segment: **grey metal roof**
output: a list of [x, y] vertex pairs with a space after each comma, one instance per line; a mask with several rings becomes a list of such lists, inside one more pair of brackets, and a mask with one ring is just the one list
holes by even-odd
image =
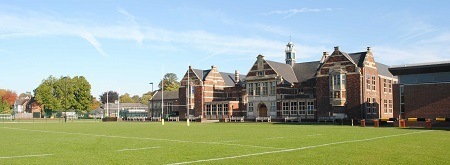
[[297, 78], [297, 80], [299, 83], [310, 80], [315, 78], [317, 71], [320, 65], [320, 61], [311, 61], [313, 62], [298, 63], [294, 64], [294, 65], [293, 69]]
[[353, 60], [354, 59], [350, 57], [350, 55], [345, 52], [340, 51], [341, 53], [342, 54], [351, 62], [354, 64], [358, 64]]
[[279, 75], [283, 77], [287, 82], [292, 83], [298, 82], [296, 75], [294, 72], [293, 68], [289, 65], [284, 63], [282, 63], [266, 60], [266, 61], [273, 70]]
[[155, 93], [151, 100], [162, 100], [162, 93], [164, 93], [164, 99], [179, 99], [179, 92], [178, 90], [176, 91], [163, 91], [165, 92], [158, 91]]
[[376, 66], [378, 70], [378, 74], [381, 75], [389, 77], [394, 77], [391, 73], [390, 71], [389, 73], [389, 66], [381, 63], [376, 62]]
[[[227, 87], [228, 86], [234, 86], [236, 82], [235, 78], [235, 74], [233, 73], [231, 73], [219, 72], [224, 80], [224, 81]], [[240, 73], [239, 78], [239, 82], [242, 82], [244, 79], [246, 75], [241, 75]]]
[[120, 106], [121, 109], [122, 108], [141, 108], [143, 109], [148, 108], [148, 105], [147, 105], [140, 103], [120, 103], [120, 105], [118, 104], [114, 103], [107, 103], [109, 104], [105, 104], [101, 106], [102, 109], [106, 109], [107, 108], [106, 105], [108, 105], [108, 108], [111, 109], [116, 109]]
[[437, 62], [419, 63], [415, 64], [401, 65], [394, 66], [390, 68], [389, 69], [390, 72], [395, 75], [401, 75], [414, 74], [427, 73], [446, 72], [450, 72], [450, 61], [439, 61]]

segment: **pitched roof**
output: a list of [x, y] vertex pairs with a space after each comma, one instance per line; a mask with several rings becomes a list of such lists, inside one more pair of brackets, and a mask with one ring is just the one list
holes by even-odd
[[[235, 74], [233, 73], [219, 72], [224, 80], [226, 86], [234, 86], [236, 81], [235, 78]], [[212, 69], [207, 70], [193, 69], [194, 73], [203, 81], [205, 81], [206, 77], [209, 73], [211, 70]], [[239, 77], [241, 83], [246, 76], [247, 75], [244, 75], [240, 74]]]
[[314, 79], [318, 69], [320, 65], [320, 61], [311, 61], [313, 62], [298, 63], [294, 64], [293, 70], [294, 70], [298, 82], [303, 82], [312, 79]]
[[355, 53], [352, 53], [348, 54], [358, 67], [362, 67], [364, 63], [364, 62], [367, 52], [359, 52]]
[[284, 63], [282, 63], [266, 60], [266, 61], [278, 75], [282, 76], [287, 82], [292, 83], [298, 82], [296, 75], [294, 72], [293, 68], [289, 65]]
[[163, 91], [165, 92], [158, 91], [155, 93], [151, 100], [162, 100], [162, 93], [164, 93], [164, 99], [179, 99], [179, 94], [178, 90], [176, 91]]
[[449, 72], [450, 70], [450, 61], [437, 61], [439, 62], [434, 62], [422, 63], [403, 65], [393, 66], [388, 70], [395, 75], [404, 75], [411, 74], [430, 73], [445, 72]]
[[381, 75], [388, 77], [394, 77], [391, 72], [389, 72], [389, 66], [381, 63], [376, 62], [376, 66], [378, 70], [378, 74]]
[[23, 105], [29, 101], [31, 99], [25, 98], [21, 98], [23, 99], [18, 99], [14, 102], [18, 105]]

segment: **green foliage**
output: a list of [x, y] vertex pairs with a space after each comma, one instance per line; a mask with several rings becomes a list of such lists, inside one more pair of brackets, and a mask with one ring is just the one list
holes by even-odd
[[135, 103], [135, 102], [130, 96], [128, 93], [126, 93], [120, 96], [120, 102], [123, 103]]
[[161, 81], [158, 85], [160, 91], [162, 88], [162, 82], [164, 82], [164, 91], [174, 91], [178, 90], [180, 86], [180, 82], [178, 82], [178, 78], [177, 78], [176, 74], [172, 73], [168, 73], [164, 75], [163, 80], [165, 81]]
[[77, 76], [73, 78], [66, 76], [62, 77], [58, 79], [51, 76], [43, 81], [34, 91], [35, 95], [35, 99], [39, 105], [43, 106], [45, 112], [59, 112], [69, 110], [73, 110], [81, 112], [86, 112], [91, 106], [92, 102], [90, 92], [91, 87], [88, 81], [82, 76]]
[[10, 107], [7, 102], [0, 99], [0, 114], [10, 114], [12, 113], [12, 109]]
[[139, 102], [145, 105], [148, 105], [149, 104], [149, 100], [150, 100], [154, 92], [153, 92], [150, 91], [146, 93], [142, 95], [142, 96]]

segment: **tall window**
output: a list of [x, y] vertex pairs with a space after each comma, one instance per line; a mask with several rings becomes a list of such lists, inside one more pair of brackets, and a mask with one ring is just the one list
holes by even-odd
[[383, 79], [383, 92], [386, 93], [387, 91], [387, 80], [385, 79]]
[[213, 104], [215, 105], [212, 105], [212, 114], [210, 115], [217, 115], [217, 105]]
[[371, 89], [371, 77], [368, 73], [366, 76], [366, 89], [369, 90]]
[[372, 76], [372, 90], [376, 90], [376, 76]]
[[264, 96], [268, 95], [268, 82], [263, 82], [262, 85], [262, 91], [264, 92], [262, 92]]
[[372, 102], [373, 100], [372, 105], [372, 113], [377, 114], [378, 112], [377, 103], [376, 98], [372, 98]]
[[274, 95], [272, 94], [276, 94], [276, 82], [271, 82], [270, 85], [271, 83], [270, 94]]
[[249, 112], [253, 112], [253, 103], [248, 103], [248, 110]]
[[384, 100], [384, 107], [383, 105], [384, 109], [384, 114], [387, 114], [388, 112], [388, 100]]
[[335, 86], [339, 86], [341, 81], [339, 73], [338, 75], [333, 75], [333, 85]]
[[256, 89], [255, 93], [256, 95], [260, 95], [261, 93], [261, 84], [260, 83], [256, 83], [256, 87], [255, 91]]
[[298, 103], [294, 101], [295, 102], [291, 102], [290, 113], [292, 115], [297, 115], [298, 113]]
[[270, 105], [270, 111], [272, 112], [276, 112], [276, 102], [271, 102]]
[[224, 115], [228, 115], [228, 104], [224, 104], [223, 107]]
[[219, 115], [223, 115], [223, 104], [219, 104], [217, 105], [218, 113]]
[[259, 76], [264, 76], [264, 71], [258, 71], [257, 74]]
[[389, 89], [389, 93], [392, 93], [392, 80], [389, 80], [388, 83]]
[[388, 113], [391, 114], [393, 113], [393, 100], [389, 100], [389, 109]]
[[304, 101], [300, 101], [302, 102], [299, 102], [299, 114], [302, 115], [306, 114], [306, 105]]
[[314, 102], [312, 101], [308, 101], [307, 104], [307, 114], [309, 115], [313, 115], [314, 113], [314, 108], [315, 110], [314, 106]]
[[289, 102], [283, 102], [282, 105], [282, 114], [284, 115], [288, 115], [289, 113]]
[[254, 92], [253, 83], [248, 83], [247, 86], [248, 84], [248, 89], [249, 95], [254, 95]]
[[206, 115], [211, 115], [211, 105], [210, 104], [206, 104]]
[[366, 104], [366, 109], [368, 114], [371, 114], [372, 113], [371, 109], [371, 105], [370, 98], [367, 98], [367, 100], [365, 104]]

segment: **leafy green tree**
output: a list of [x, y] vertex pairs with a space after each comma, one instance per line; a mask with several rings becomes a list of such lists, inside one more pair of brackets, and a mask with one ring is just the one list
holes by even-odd
[[135, 103], [133, 99], [132, 99], [128, 93], [126, 93], [120, 96], [120, 102], [123, 103]]
[[133, 103], [139, 103], [141, 98], [137, 95], [135, 95], [131, 98], [133, 101]]
[[97, 101], [97, 98], [96, 98], [91, 95], [91, 102], [89, 110], [94, 110], [100, 107], [101, 103], [98, 99]]
[[56, 111], [61, 111], [74, 110], [78, 112], [86, 112], [91, 106], [92, 102], [90, 92], [91, 87], [88, 81], [82, 76], [77, 76], [73, 78], [66, 76], [62, 77], [58, 79], [50, 75], [47, 79], [43, 80], [41, 84], [34, 90], [36, 102], [41, 105], [45, 113], [50, 113]]
[[101, 95], [100, 96], [100, 100], [103, 104], [107, 103], [107, 98], [109, 103], [114, 103], [117, 99], [118, 101], [119, 96], [117, 92], [113, 91], [107, 91], [109, 92], [105, 92]]
[[160, 81], [159, 85], [157, 86], [161, 89], [158, 90], [161, 90], [162, 88], [162, 82], [165, 82], [164, 83], [164, 91], [174, 91], [179, 89], [180, 85], [179, 81], [178, 83], [178, 79], [176, 75], [177, 74], [172, 73], [168, 73], [164, 75], [163, 80], [163, 81]]
[[153, 92], [149, 91], [149, 92], [143, 94], [140, 100], [140, 103], [147, 105], [149, 104], [149, 101], [153, 95]]
[[91, 86], [89, 82], [82, 76], [77, 76], [72, 79], [74, 86], [74, 87], [73, 91], [75, 102], [72, 108], [73, 108], [76, 110], [84, 112], [84, 113], [91, 108], [91, 104], [93, 104], [92, 100], [92, 96], [90, 93]]
[[41, 84], [34, 90], [35, 98], [36, 102], [40, 105], [42, 106], [44, 112], [46, 113], [50, 113], [57, 110], [61, 108], [60, 102], [61, 101], [57, 100], [56, 93], [55, 89], [54, 89], [57, 79], [50, 75], [47, 79], [43, 80]]
[[2, 100], [1, 98], [0, 101], [0, 114], [11, 114], [12, 112], [11, 108], [10, 107], [7, 102]]

